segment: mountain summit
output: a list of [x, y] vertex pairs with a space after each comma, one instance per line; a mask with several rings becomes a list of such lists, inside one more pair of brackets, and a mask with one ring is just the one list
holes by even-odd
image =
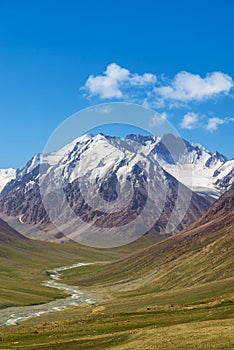
[[[99, 134], [94, 136], [89, 134], [76, 139], [59, 150], [46, 155], [37, 155], [30, 160], [23, 169], [16, 170], [16, 178], [12, 180], [3, 188], [0, 199], [0, 211], [9, 216], [17, 217], [21, 224], [31, 224], [47, 230], [51, 227], [51, 219], [66, 231], [67, 222], [72, 223], [74, 230], [82, 236], [87, 238], [89, 234], [82, 223], [94, 226], [100, 231], [117, 227], [119, 236], [126, 235], [132, 236], [134, 232], [145, 228], [155, 234], [167, 234], [182, 229], [197, 219], [210, 205], [212, 201], [211, 196], [218, 197], [220, 193], [230, 187], [233, 180], [234, 161], [229, 161], [222, 155], [217, 152], [212, 154], [201, 146], [192, 144], [173, 135], [167, 134], [163, 138], [130, 134], [124, 139]], [[81, 225], [75, 225], [74, 215], [79, 218]], [[130, 223], [134, 223], [130, 231], [126, 233]]]

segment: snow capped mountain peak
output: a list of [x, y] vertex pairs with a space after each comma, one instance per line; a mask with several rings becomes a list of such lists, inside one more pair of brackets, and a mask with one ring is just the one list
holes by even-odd
[[[176, 135], [171, 134], [167, 134], [162, 137], [131, 134], [127, 135], [124, 139], [99, 133], [98, 135], [85, 134], [77, 138], [57, 151], [42, 156], [38, 155], [34, 156], [26, 165], [24, 169], [17, 171], [17, 176], [22, 176], [36, 168], [40, 162], [49, 166], [53, 166], [59, 164], [60, 169], [63, 169], [63, 175], [70, 183], [83, 174], [92, 174], [92, 179], [101, 178], [105, 172], [114, 171], [121, 165], [122, 170], [118, 169], [118, 174], [124, 174], [123, 169], [129, 169], [132, 159], [137, 159], [140, 157], [147, 165], [147, 158], [153, 157], [153, 159], [159, 163], [161, 167], [178, 180], [188, 187], [199, 193], [211, 195], [217, 197], [224, 188], [229, 185], [232, 170], [234, 165], [232, 161], [228, 161], [226, 157], [218, 152], [211, 153], [198, 143], [190, 143]], [[223, 177], [227, 177], [224, 183], [222, 183]]]
[[16, 175], [16, 170], [12, 168], [7, 168], [9, 169], [0, 169], [0, 192], [1, 192], [8, 182], [9, 182], [14, 179], [15, 179]]
[[[119, 236], [120, 226], [123, 233], [129, 235], [129, 240], [136, 233], [139, 228], [146, 230], [153, 228], [157, 234], [161, 232], [167, 233], [179, 226], [183, 227], [199, 216], [209, 205], [208, 199], [202, 199], [190, 191], [187, 187], [180, 185], [174, 177], [167, 173], [157, 160], [157, 154], [151, 151], [161, 142], [161, 138], [132, 135], [124, 139], [100, 134], [94, 135], [85, 135], [73, 141], [59, 150], [43, 156], [37, 155], [30, 160], [22, 170], [18, 171], [16, 180], [4, 189], [0, 199], [0, 210], [9, 215], [20, 217], [21, 222], [25, 222], [42, 225], [59, 220], [60, 224], [65, 225], [73, 220], [73, 214], [77, 212], [82, 221], [82, 225], [78, 227], [72, 225], [71, 229], [75, 231], [86, 223], [95, 222], [94, 228], [100, 233], [106, 232], [105, 228], [116, 228]], [[133, 228], [125, 233], [125, 224]], [[67, 204], [69, 204], [72, 211], [67, 212]], [[175, 200], [182, 197], [181, 202]], [[170, 224], [167, 228], [167, 219]], [[89, 226], [87, 234], [91, 231]], [[49, 207], [44, 203], [49, 203]]]
[[[157, 145], [158, 149], [156, 152], [156, 157], [158, 157], [159, 162], [164, 168], [166, 170], [178, 180], [193, 190], [201, 194], [208, 194], [214, 197], [219, 197], [221, 187], [216, 184], [216, 180], [214, 175], [217, 170], [228, 161], [226, 157], [218, 152], [211, 153], [202, 146], [196, 143], [191, 144], [187, 141], [183, 140], [183, 145], [178, 146], [178, 143], [181, 143], [181, 139], [166, 135], [166, 141], [162, 140], [161, 144]], [[165, 144], [172, 149], [172, 153], [164, 150]]]
[[41, 153], [40, 155], [39, 153], [34, 156], [27, 162], [25, 167], [21, 169], [17, 170], [17, 176], [19, 177], [23, 177], [26, 173], [30, 173], [31, 172], [37, 167], [40, 165], [41, 157]]
[[159, 141], [160, 141], [161, 138], [160, 137], [152, 136], [148, 136], [137, 134], [130, 134], [125, 137], [125, 140], [132, 140], [137, 142], [143, 145], [146, 145], [148, 143], [155, 143]]
[[[127, 223], [138, 216], [144, 209], [147, 193], [151, 194], [148, 203], [150, 215], [145, 218], [142, 223], [148, 222], [159, 214], [161, 208], [163, 212], [162, 220], [153, 228], [159, 233], [166, 229], [165, 224], [172, 213], [178, 195], [177, 191], [179, 187], [182, 196], [178, 202], [178, 212], [172, 218], [172, 228], [180, 222], [179, 215], [184, 212], [182, 207], [188, 198], [191, 206], [187, 217], [181, 228], [194, 220], [211, 204], [206, 195], [217, 197], [233, 183], [234, 173], [234, 160], [228, 162], [226, 157], [217, 152], [211, 153], [198, 144], [192, 144], [172, 134], [167, 134], [162, 137], [137, 135], [131, 134], [123, 138], [105, 135], [100, 133], [95, 135], [90, 134], [82, 135], [58, 150], [44, 155], [37, 154], [29, 161], [23, 169], [17, 171], [16, 179], [10, 182], [1, 193], [0, 202], [0, 210], [6, 214], [20, 217], [25, 222], [42, 225], [49, 224], [51, 218], [42, 200], [43, 196], [41, 191], [42, 187], [46, 198], [58, 201], [59, 208], [52, 207], [52, 215], [64, 224], [68, 217], [58, 210], [69, 203], [72, 209], [83, 221], [88, 223], [93, 220], [98, 223], [97, 227], [109, 227], [114, 221], [118, 227], [123, 221]], [[66, 198], [61, 200], [57, 196], [61, 189]], [[121, 207], [121, 203], [127, 204]]]
[[192, 142], [191, 145], [192, 146], [197, 149], [199, 149], [208, 153], [210, 152], [205, 148], [205, 147], [200, 144], [196, 142]]
[[17, 170], [17, 174], [13, 169], [9, 169], [8, 173], [4, 174], [4, 170], [1, 171], [1, 190], [11, 179], [18, 178], [22, 178], [27, 174], [35, 172], [35, 177], [39, 173], [39, 165], [45, 165], [45, 170], [52, 166], [58, 166], [69, 183], [75, 181], [79, 176], [83, 176], [88, 174], [94, 179], [100, 178], [106, 173], [111, 171], [116, 172], [116, 176], [120, 178], [137, 164], [137, 160], [145, 163], [145, 170], [149, 169], [149, 163], [151, 158], [161, 166], [165, 170], [179, 181], [188, 187], [200, 193], [208, 193], [214, 196], [218, 196], [232, 181], [232, 173], [234, 165], [234, 160], [228, 161], [226, 157], [218, 152], [211, 153], [198, 143], [190, 143], [176, 135], [171, 134], [167, 134], [162, 137], [142, 135], [130, 134], [123, 138], [111, 136], [100, 133], [95, 135], [89, 134], [84, 134], [58, 150], [45, 155], [37, 154], [29, 161], [23, 169]]
[[227, 189], [231, 188], [231, 187], [234, 182], [234, 159], [231, 159], [222, 164], [213, 174], [215, 186], [221, 190], [221, 191], [225, 191]]
[[223, 155], [216, 151], [215, 151], [207, 161], [205, 164], [205, 166], [210, 168], [214, 167], [216, 168], [220, 166], [229, 160]]

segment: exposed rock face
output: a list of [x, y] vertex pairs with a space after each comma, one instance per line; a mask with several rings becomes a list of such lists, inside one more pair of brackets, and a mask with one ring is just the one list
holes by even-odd
[[[197, 146], [187, 145], [187, 153], [182, 154], [181, 143], [172, 135], [165, 136], [164, 140], [155, 137], [135, 135], [128, 135], [125, 140], [99, 135], [93, 136], [89, 135], [81, 137], [57, 152], [41, 157], [37, 155], [22, 169], [17, 171], [16, 179], [8, 183], [2, 191], [0, 201], [0, 211], [10, 216], [17, 216], [20, 222], [40, 225], [44, 229], [50, 222], [51, 215], [48, 216], [41, 198], [40, 187], [43, 182], [44, 191], [43, 195], [53, 206], [53, 216], [59, 219], [61, 224], [73, 219], [68, 212], [62, 209], [68, 205], [72, 210], [83, 222], [91, 223], [100, 228], [120, 227], [129, 223], [141, 215], [141, 220], [138, 225], [149, 225], [153, 234], [166, 234], [168, 230], [168, 222], [176, 231], [185, 227], [198, 218], [211, 205], [211, 200], [204, 196], [198, 195], [182, 184], [173, 176], [169, 172], [170, 168], [189, 161], [192, 163], [191, 158], [195, 162], [207, 160], [207, 168], [226, 161], [221, 155], [204, 155], [205, 151]], [[120, 197], [123, 203], [120, 207], [118, 201]], [[58, 188], [62, 188], [63, 196], [59, 193]], [[174, 153], [167, 152], [173, 146]], [[148, 224], [155, 217], [153, 225]]]

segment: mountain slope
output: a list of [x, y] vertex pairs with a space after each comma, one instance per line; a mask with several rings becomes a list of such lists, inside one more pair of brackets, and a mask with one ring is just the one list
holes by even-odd
[[[138, 153], [144, 153], [146, 156], [152, 154], [162, 167], [182, 183], [197, 192], [210, 194], [216, 197], [229, 188], [233, 181], [234, 159], [229, 160], [223, 155], [218, 152], [211, 153], [202, 146], [196, 143], [191, 143], [172, 134], [167, 134], [162, 137], [150, 136], [146, 136], [130, 134], [123, 140], [112, 137], [107, 137], [110, 144], [114, 145], [118, 144], [118, 147], [132, 150], [133, 148], [137, 149]], [[12, 169], [0, 169], [0, 193], [8, 183], [16, 178], [20, 178], [24, 175], [33, 171], [41, 162], [41, 155], [37, 154], [30, 160], [29, 160], [24, 168], [16, 170]], [[43, 158], [46, 164], [48, 162], [51, 164], [57, 162], [79, 142], [86, 142], [92, 138], [91, 134], [80, 137], [58, 151], [52, 153]]]
[[6, 222], [1, 219], [0, 220], [0, 241], [1, 245], [3, 243], [9, 242], [8, 243], [12, 244], [15, 238], [21, 240], [26, 240], [26, 237], [22, 235], [10, 226]]
[[[26, 349], [95, 349], [163, 349], [167, 350], [182, 349], [196, 349], [209, 350], [232, 349], [233, 340], [233, 328], [234, 324], [233, 313], [233, 256], [231, 239], [233, 235], [233, 195], [233, 189], [221, 197], [201, 219], [202, 225], [204, 231], [200, 231], [200, 224], [195, 224], [185, 231], [154, 246], [113, 264], [84, 266], [80, 271], [72, 270], [66, 275], [66, 282], [90, 285], [95, 294], [99, 290], [108, 295], [108, 299], [103, 301], [98, 305], [91, 305], [73, 308], [25, 322], [17, 327], [6, 327], [2, 329], [1, 334], [5, 348], [13, 349], [16, 345]], [[222, 220], [230, 217], [230, 223], [216, 231], [209, 224], [213, 219], [213, 213]], [[54, 253], [52, 247], [56, 246], [61, 249], [60, 245], [51, 245], [51, 254], [47, 257]], [[57, 256], [61, 259], [65, 257], [57, 250]], [[37, 301], [42, 292], [37, 290]], [[32, 292], [32, 280], [29, 280], [30, 288]], [[38, 271], [34, 272], [34, 278], [38, 275]], [[93, 261], [95, 256], [88, 255]], [[206, 223], [205, 216], [209, 219]]]
[[[155, 234], [165, 234], [183, 228], [198, 218], [210, 205], [210, 201], [198, 195], [180, 183], [161, 166], [153, 150], [159, 142], [160, 138], [142, 137], [138, 135], [139, 143], [131, 135], [124, 140], [99, 134], [95, 136], [86, 135], [74, 141], [60, 150], [41, 157], [37, 155], [22, 169], [17, 172], [17, 177], [6, 186], [1, 194], [0, 209], [5, 214], [18, 217], [19, 221], [39, 226], [47, 230], [51, 219], [59, 223], [66, 233], [66, 222], [72, 223], [74, 232], [82, 236], [82, 242], [85, 244], [90, 232], [90, 226], [87, 230], [80, 225], [76, 226], [73, 217], [74, 212], [83, 222], [95, 226], [95, 236], [97, 231], [102, 233], [106, 229], [118, 227], [118, 236], [131, 239], [139, 227], [146, 228], [145, 233], [153, 226], [151, 232]], [[53, 206], [45, 208], [45, 202], [50, 202], [53, 197]], [[129, 231], [125, 226], [134, 221], [133, 227]], [[67, 202], [72, 210], [66, 212], [62, 209], [67, 209]], [[109, 240], [113, 243], [114, 238], [110, 236]], [[43, 204], [41, 198], [41, 192], [44, 198]], [[57, 188], [61, 188], [64, 190], [59, 192]], [[49, 211], [49, 218], [45, 210]]]
[[[234, 169], [234, 160], [230, 161], [223, 155], [218, 152], [211, 153], [199, 144], [191, 144], [187, 141], [183, 139], [183, 144], [181, 147], [181, 139], [173, 135], [165, 135], [152, 152], [154, 152], [156, 157], [163, 168], [176, 178], [179, 181], [198, 193], [211, 195], [216, 198], [218, 198], [222, 192], [226, 190], [230, 187], [231, 183], [230, 181], [223, 182], [224, 177], [232, 170]], [[165, 148], [171, 150], [171, 158], [165, 157]]]
[[179, 181], [194, 191], [203, 194], [207, 194], [216, 198], [220, 196], [220, 194], [229, 188], [233, 180], [231, 179], [230, 175], [234, 168], [234, 160], [229, 161], [226, 157], [218, 152], [211, 153], [202, 146], [195, 143], [190, 144], [189, 142], [181, 138], [171, 134], [167, 134], [160, 138], [137, 135], [128, 135], [126, 138], [127, 142], [133, 140], [142, 145], [142, 151], [148, 154], [153, 154], [155, 158], [165, 170], [175, 177]]
[[203, 228], [208, 228], [209, 231], [214, 230], [220, 230], [226, 228], [226, 230], [229, 226], [232, 228], [234, 224], [234, 185], [232, 185], [230, 189], [226, 192], [216, 201], [213, 204], [204, 214], [204, 215], [189, 227], [190, 230], [194, 229], [198, 229], [203, 230]]
[[48, 278], [46, 271], [59, 266], [64, 266], [71, 265], [78, 262], [98, 260], [99, 261], [108, 260], [110, 261], [127, 255], [132, 251], [136, 250], [138, 246], [125, 247], [118, 249], [107, 251], [100, 250], [89, 247], [82, 246], [76, 243], [70, 243], [58, 244], [33, 240], [27, 239], [7, 224], [7, 223], [0, 219], [0, 309], [15, 306], [37, 304], [44, 303], [57, 298], [61, 298], [68, 295], [60, 291], [41, 285]]
[[140, 290], [144, 284], [148, 284], [148, 289], [167, 290], [173, 288], [177, 288], [194, 286], [209, 282], [233, 278], [234, 268], [233, 256], [234, 252], [234, 190], [233, 186], [230, 190], [223, 194], [199, 220], [183, 231], [171, 237], [148, 248], [142, 250], [124, 259], [103, 267], [101, 272], [97, 270], [89, 273], [89, 276], [85, 278], [77, 276], [74, 271], [67, 276], [67, 280], [86, 285], [95, 285], [101, 288], [106, 287], [110, 290], [130, 290], [136, 288]]

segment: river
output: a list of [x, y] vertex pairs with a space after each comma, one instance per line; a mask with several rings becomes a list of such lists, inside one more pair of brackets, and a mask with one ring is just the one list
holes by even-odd
[[9, 326], [16, 325], [20, 322], [36, 317], [50, 313], [64, 310], [68, 307], [83, 304], [93, 304], [99, 301], [101, 296], [97, 297], [93, 294], [82, 291], [76, 286], [70, 286], [59, 282], [61, 279], [61, 272], [78, 267], [94, 264], [92, 263], [77, 263], [72, 265], [68, 266], [59, 267], [49, 271], [48, 272], [50, 279], [42, 283], [44, 285], [48, 287], [55, 288], [63, 291], [69, 295], [69, 297], [55, 300], [44, 304], [35, 305], [27, 306], [11, 307], [1, 310], [0, 311], [0, 326]]

